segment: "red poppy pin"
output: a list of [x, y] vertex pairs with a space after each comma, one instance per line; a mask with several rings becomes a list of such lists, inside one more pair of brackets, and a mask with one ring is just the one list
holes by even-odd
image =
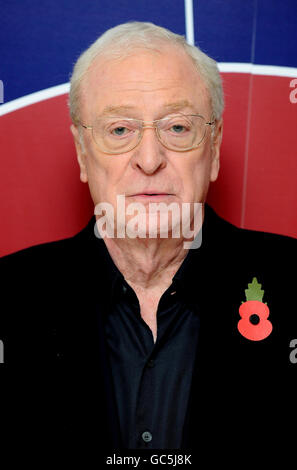
[[259, 341], [268, 337], [272, 331], [272, 324], [268, 319], [270, 311], [266, 303], [262, 303], [264, 292], [261, 288], [262, 286], [258, 282], [256, 277], [254, 277], [251, 283], [248, 285], [248, 289], [245, 290], [246, 297], [246, 301], [242, 303], [239, 309], [239, 314], [241, 318], [238, 323], [237, 327], [242, 336], [253, 341]]

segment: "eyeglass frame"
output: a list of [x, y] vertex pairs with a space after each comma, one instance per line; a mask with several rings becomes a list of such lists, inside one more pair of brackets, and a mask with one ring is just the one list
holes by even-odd
[[[80, 120], [76, 119], [74, 120], [75, 124], [79, 124], [85, 129], [92, 129], [92, 137], [95, 143], [100, 150], [100, 151], [109, 155], [119, 155], [123, 153], [129, 152], [135, 149], [140, 143], [142, 139], [144, 130], [147, 129], [154, 129], [158, 140], [163, 146], [169, 150], [180, 152], [184, 152], [192, 150], [198, 147], [204, 139], [207, 133], [206, 129], [202, 138], [199, 143], [191, 147], [184, 149], [179, 150], [177, 149], [173, 149], [165, 145], [165, 144], [161, 139], [158, 126], [155, 124], [163, 120], [169, 119], [172, 117], [166, 117], [152, 121], [145, 121], [140, 119], [134, 118], [129, 118], [121, 116], [105, 116], [108, 118], [115, 118], [122, 119], [126, 121], [137, 121], [143, 123], [140, 131], [138, 140], [135, 146], [125, 152], [107, 152], [101, 149], [96, 140], [93, 132], [94, 126], [84, 125]], [[207, 122], [203, 115], [197, 114], [193, 114], [185, 115], [181, 113], [173, 116], [180, 116], [189, 117], [193, 116], [200, 117], [205, 121], [204, 124], [206, 126], [211, 126], [215, 124], [216, 118]], [[105, 117], [100, 117], [96, 119], [100, 119]], [[152, 124], [148, 126], [144, 124]]]

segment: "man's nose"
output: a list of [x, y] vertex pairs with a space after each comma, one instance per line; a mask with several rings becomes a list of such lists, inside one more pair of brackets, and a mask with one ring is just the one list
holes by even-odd
[[143, 127], [143, 132], [141, 141], [135, 149], [131, 161], [133, 168], [141, 169], [144, 173], [149, 174], [154, 174], [158, 170], [164, 168], [166, 165], [166, 155], [165, 157], [166, 150], [159, 141], [156, 132], [155, 128], [151, 125], [147, 125]]

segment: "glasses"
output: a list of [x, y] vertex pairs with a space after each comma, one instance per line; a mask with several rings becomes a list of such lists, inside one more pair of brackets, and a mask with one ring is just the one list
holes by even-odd
[[213, 126], [216, 120], [208, 121], [202, 116], [198, 114], [189, 115], [177, 114], [149, 122], [141, 120], [123, 117], [98, 117], [92, 127], [77, 121], [83, 128], [92, 130], [93, 138], [98, 147], [102, 152], [115, 155], [125, 153], [134, 149], [140, 142], [142, 138], [144, 130], [151, 128], [155, 130], [158, 139], [167, 149], [182, 152], [194, 149], [199, 146], [205, 137], [208, 126]]

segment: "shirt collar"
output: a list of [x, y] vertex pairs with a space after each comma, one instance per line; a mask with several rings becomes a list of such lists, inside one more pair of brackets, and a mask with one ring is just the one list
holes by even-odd
[[[181, 265], [173, 277], [171, 291], [178, 290], [189, 300], [197, 297], [197, 288], [199, 281], [203, 279], [203, 271], [206, 267], [205, 263], [209, 261], [208, 256], [211, 237], [211, 226], [214, 213], [210, 207], [205, 204], [205, 212], [202, 230], [202, 243], [199, 248], [189, 249], [187, 254]], [[95, 216], [93, 216], [86, 227], [82, 232], [90, 243], [92, 255], [92, 261], [97, 262], [100, 269], [100, 274], [104, 281], [104, 286], [106, 290], [106, 294], [110, 301], [114, 299], [123, 292], [123, 286], [128, 286], [122, 274], [113, 261], [103, 240], [96, 237], [94, 232], [95, 222]], [[94, 250], [96, 254], [94, 257]]]

